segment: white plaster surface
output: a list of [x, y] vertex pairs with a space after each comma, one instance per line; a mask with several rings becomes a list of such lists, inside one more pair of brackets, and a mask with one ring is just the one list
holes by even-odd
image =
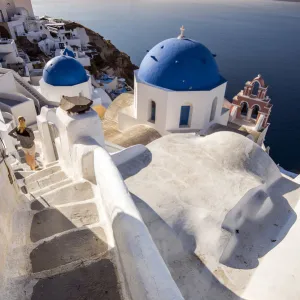
[[135, 145], [122, 150], [111, 154], [112, 159], [115, 165], [118, 166], [123, 164], [144, 153], [148, 149], [143, 145]]
[[112, 101], [108, 95], [105, 91], [104, 89], [100, 88], [95, 88], [92, 94], [93, 106], [97, 105], [101, 105], [105, 107], [106, 108], [108, 108]]
[[20, 57], [19, 56], [17, 48], [14, 40], [8, 40], [4, 41], [6, 42], [5, 44], [3, 43], [0, 44], [0, 51], [3, 61], [3, 65], [7, 66], [7, 64], [11, 64], [22, 63], [24, 62], [22, 58]]
[[43, 78], [40, 81], [40, 90], [43, 96], [48, 99], [48, 100], [53, 102], [60, 103], [62, 95], [63, 96], [69, 96], [69, 97], [82, 95], [83, 96], [90, 99], [92, 98], [92, 90], [91, 79], [90, 79], [86, 82], [76, 85], [69, 87], [71, 86], [53, 86], [45, 82]]
[[16, 7], [25, 8], [27, 11], [29, 15], [33, 17], [34, 15], [33, 9], [32, 6], [31, 0], [14, 0]]
[[[3, 273], [5, 269], [5, 264], [7, 260], [10, 253], [7, 252], [9, 246], [12, 242], [12, 220], [14, 212], [16, 211], [20, 203], [18, 187], [15, 180], [11, 185], [8, 176], [8, 170], [1, 157], [0, 170], [0, 213], [1, 211], [0, 218], [0, 295], [3, 295], [3, 291], [1, 291], [2, 285], [4, 282], [4, 277], [5, 277]], [[13, 170], [9, 167], [9, 163], [7, 163], [9, 170], [13, 176]]]
[[15, 93], [1, 93], [0, 91], [0, 99], [6, 100], [8, 102], [0, 101], [0, 108], [2, 111], [10, 113], [14, 118], [14, 120], [16, 123], [19, 116], [23, 116], [26, 120], [27, 124], [30, 125], [34, 124], [36, 121], [36, 111], [33, 100], [26, 97], [21, 94]]
[[86, 32], [85, 28], [81, 28], [77, 27], [75, 30], [76, 34], [79, 38], [81, 42], [81, 44], [84, 48], [85, 47], [87, 46], [89, 42], [89, 38]]
[[37, 118], [37, 124], [39, 132], [41, 136], [42, 146], [43, 156], [44, 154], [44, 160], [46, 164], [49, 163], [56, 161], [57, 158], [56, 155], [53, 143], [55, 143], [54, 142], [51, 135], [50, 129], [48, 124], [48, 120], [51, 117], [47, 114], [52, 114], [54, 120], [55, 118], [55, 112], [47, 107], [42, 107], [40, 115]]
[[262, 299], [299, 299], [299, 287], [295, 282], [300, 279], [297, 255], [300, 242], [296, 234], [298, 226], [297, 216], [299, 196], [299, 184], [282, 177], [276, 165], [264, 151], [250, 140], [238, 134], [227, 132], [217, 132], [204, 138], [191, 134], [175, 134], [166, 136], [153, 142], [147, 146], [149, 153], [121, 165], [119, 169], [134, 200], [162, 256], [185, 299]]
[[33, 100], [35, 105], [39, 110], [41, 106], [46, 105], [50, 105], [57, 106], [57, 103], [49, 101], [49, 100], [44, 97], [32, 86], [22, 77], [16, 72], [12, 70], [3, 68], [0, 68], [0, 92], [7, 93], [20, 93], [25, 96]]
[[[94, 145], [105, 147], [101, 121], [96, 112], [91, 109], [87, 112], [83, 114], [70, 115], [60, 108], [57, 108], [55, 112], [47, 107], [42, 108], [43, 114], [47, 121], [52, 123], [55, 125], [57, 134], [55, 141], [56, 148], [58, 153], [60, 162], [65, 172], [71, 177], [75, 176], [75, 169], [76, 171], [75, 163], [80, 163], [80, 159], [78, 155], [79, 150], [73, 151], [73, 145], [82, 143], [79, 141], [85, 137], [92, 137]], [[40, 126], [39, 129], [43, 130], [40, 136], [44, 138], [43, 143], [49, 147], [52, 145], [52, 149], [48, 151], [49, 155], [48, 162], [53, 161], [53, 145], [50, 134], [48, 132], [47, 126], [43, 127]], [[39, 119], [39, 122], [43, 123], [45, 119]], [[83, 149], [80, 155], [85, 155]], [[94, 128], [100, 129], [95, 132]]]
[[1, 74], [0, 79], [0, 92], [4, 93], [15, 92], [17, 91], [17, 89], [15, 81], [13, 75], [14, 74], [6, 69], [1, 68], [1, 71], [6, 71], [5, 73]]
[[[188, 129], [193, 130], [200, 130], [204, 128], [210, 123], [219, 123], [223, 124], [228, 122], [229, 114], [227, 115], [222, 114], [222, 110], [225, 92], [227, 83], [225, 83], [209, 91], [197, 91], [177, 92], [149, 85], [139, 81], [137, 70], [135, 73], [135, 95], [134, 99], [135, 115], [139, 124], [146, 124], [153, 127], [163, 135], [170, 131], [186, 131], [186, 127], [183, 128], [179, 126], [181, 107], [187, 105], [191, 106], [190, 116]], [[156, 102], [156, 118], [155, 122], [150, 121], [151, 111], [151, 101]], [[210, 119], [214, 99], [217, 99], [217, 104], [214, 117], [211, 121]]]
[[[7, 113], [3, 113], [0, 109], [0, 136], [6, 148], [6, 153], [14, 154], [15, 157], [19, 158], [19, 155], [15, 147], [16, 143], [17, 145], [17, 140], [12, 138], [9, 136], [9, 132], [14, 128], [15, 128], [15, 123], [13, 119], [13, 116]], [[10, 117], [11, 122], [10, 120], [8, 123], [5, 122], [4, 117]]]
[[132, 299], [161, 299], [168, 300], [183, 299], [167, 268], [157, 250], [146, 227], [141, 218], [128, 192], [120, 174], [114, 164], [112, 159], [104, 148], [97, 148], [94, 153], [95, 174], [97, 183], [106, 212], [111, 223], [112, 229], [114, 234], [115, 242], [121, 264], [122, 271], [127, 283], [130, 295]]
[[[96, 192], [102, 200], [96, 204], [100, 210], [104, 207], [107, 217], [109, 226], [113, 232], [114, 240], [110, 242], [116, 246], [121, 263], [119, 267], [121, 278], [125, 277], [126, 285], [134, 299], [164, 299], [168, 300], [183, 299], [167, 268], [157, 250], [145, 225], [141, 220], [140, 216], [111, 157], [104, 148], [103, 136], [95, 132], [93, 128], [101, 128], [101, 122], [96, 113], [91, 111], [81, 115], [70, 115], [58, 108], [55, 115], [51, 109], [46, 113], [47, 108], [43, 107], [42, 111], [48, 121], [54, 123], [57, 128], [60, 144], [57, 148], [60, 159], [60, 164], [68, 175], [76, 179], [85, 178], [97, 184]], [[139, 145], [115, 154], [115, 161], [119, 163], [126, 162], [130, 159], [147, 151], [144, 146]], [[39, 185], [47, 182], [53, 177], [61, 176], [62, 172], [58, 171], [44, 178], [43, 182], [39, 181]], [[36, 188], [35, 181], [28, 184], [28, 188]]]

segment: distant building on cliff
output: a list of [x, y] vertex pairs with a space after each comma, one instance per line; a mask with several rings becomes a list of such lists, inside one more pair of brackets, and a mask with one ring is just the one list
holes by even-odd
[[5, 38], [0, 38], [0, 67], [15, 69], [19, 67], [17, 66], [20, 65], [23, 69], [24, 60], [20, 56], [14, 40]]
[[0, 37], [5, 38], [11, 38], [16, 39], [17, 36], [25, 35], [28, 30], [30, 25], [29, 25], [31, 21], [35, 19], [32, 7], [31, 0], [0, 0]]

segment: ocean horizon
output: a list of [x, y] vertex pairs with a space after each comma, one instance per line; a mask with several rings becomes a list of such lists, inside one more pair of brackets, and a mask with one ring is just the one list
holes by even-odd
[[262, 74], [269, 87], [268, 93], [272, 100], [273, 107], [270, 120], [271, 124], [265, 144], [271, 148], [270, 154], [274, 161], [289, 170], [300, 171], [300, 161], [298, 157], [300, 146], [300, 124], [298, 114], [300, 110], [300, 9], [300, 3], [283, 1], [263, 0], [246, 1], [242, 0], [230, 0], [225, 2], [220, 0], [188, 0], [184, 1], [160, 0], [122, 0], [113, 0], [109, 1], [99, 0], [74, 1], [60, 0], [50, 0], [46, 2], [41, 0], [32, 0], [34, 11], [37, 16], [47, 15], [53, 17], [76, 21], [97, 32], [113, 43], [120, 50], [128, 54], [131, 58], [133, 63], [139, 65], [148, 50], [162, 40], [180, 35], [179, 29], [183, 24], [186, 28], [185, 35], [202, 43], [215, 53], [220, 72], [228, 81], [226, 96], [230, 101], [243, 88], [246, 81], [251, 80], [258, 74]]

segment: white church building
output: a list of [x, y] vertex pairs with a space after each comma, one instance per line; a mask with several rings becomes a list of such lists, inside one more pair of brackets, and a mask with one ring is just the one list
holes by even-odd
[[65, 54], [64, 55], [56, 56], [47, 63], [43, 71], [43, 76], [40, 80], [38, 89], [41, 94], [50, 101], [59, 104], [62, 96], [67, 96], [71, 97], [78, 96], [82, 96], [94, 101], [94, 105], [102, 105], [107, 108], [111, 103], [111, 99], [102, 88], [95, 88], [92, 86], [91, 77], [81, 63], [73, 57]]
[[124, 129], [130, 126], [134, 123], [141, 124], [146, 124], [154, 128], [162, 135], [174, 132], [196, 131], [204, 129], [215, 123], [227, 125], [229, 117], [229, 110], [224, 108], [223, 105], [227, 82], [220, 74], [213, 54], [205, 46], [198, 42], [184, 37], [184, 29], [182, 26], [180, 37], [168, 39], [156, 45], [147, 53], [140, 66], [139, 70], [135, 71], [135, 79], [134, 112], [131, 116], [131, 120], [127, 117], [119, 117], [119, 126]]

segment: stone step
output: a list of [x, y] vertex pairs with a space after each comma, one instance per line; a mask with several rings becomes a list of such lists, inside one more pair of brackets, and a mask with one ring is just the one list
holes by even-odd
[[111, 258], [104, 256], [102, 259], [86, 265], [79, 265], [76, 269], [39, 280], [33, 287], [33, 292], [31, 296], [31, 300], [37, 300], [44, 299], [42, 300], [65, 299], [83, 299], [119, 300], [123, 299], [121, 292], [121, 287], [118, 279], [117, 270]]
[[34, 171], [16, 171], [15, 174], [16, 179], [24, 179], [35, 173]]
[[59, 160], [55, 161], [54, 161], [45, 165], [46, 168], [59, 164]]
[[55, 269], [43, 271], [38, 273], [15, 277], [9, 280], [4, 292], [3, 299], [18, 300], [51, 300], [55, 299], [60, 300], [82, 300], [86, 299], [117, 300], [126, 299], [122, 297], [121, 286], [117, 273], [117, 269], [114, 262], [112, 251], [109, 251], [99, 258], [86, 261], [69, 263], [70, 264]]
[[58, 165], [54, 165], [56, 166], [49, 167], [37, 172], [33, 172], [35, 173], [31, 175], [26, 178], [25, 183], [27, 185], [31, 183], [41, 179], [57, 172], [61, 170], [61, 167]]
[[11, 164], [11, 167], [13, 171], [31, 171], [30, 167], [25, 163], [16, 162], [16, 163]]
[[39, 244], [39, 245], [30, 252], [30, 260], [33, 274], [35, 273], [60, 267], [76, 261], [84, 261], [101, 256], [107, 252], [108, 248], [104, 231], [101, 227], [80, 229], [74, 231], [70, 231]]
[[90, 183], [86, 181], [79, 182], [74, 182], [71, 184], [66, 185], [55, 190], [51, 190], [47, 193], [39, 194], [43, 197], [36, 197], [35, 201], [32, 202], [31, 207], [33, 209], [40, 210], [46, 207], [65, 204], [70, 203], [74, 203], [82, 201], [89, 200], [94, 198], [94, 193], [92, 187]]
[[89, 203], [85, 204], [75, 205], [59, 208], [53, 208], [45, 209], [35, 214], [32, 221], [30, 234], [30, 238], [32, 242], [36, 242], [42, 239], [44, 239], [56, 234], [75, 228], [93, 224], [99, 222], [98, 211], [95, 203]]
[[72, 180], [68, 178], [59, 182], [57, 182], [42, 189], [32, 192], [30, 192], [30, 196], [29, 196], [31, 200], [33, 200], [39, 197], [43, 196], [43, 195], [61, 188], [72, 183]]
[[26, 184], [27, 191], [30, 193], [35, 192], [42, 189], [46, 188], [56, 183], [59, 183], [67, 179], [67, 176], [63, 171], [59, 171], [35, 181], [28, 184]]

